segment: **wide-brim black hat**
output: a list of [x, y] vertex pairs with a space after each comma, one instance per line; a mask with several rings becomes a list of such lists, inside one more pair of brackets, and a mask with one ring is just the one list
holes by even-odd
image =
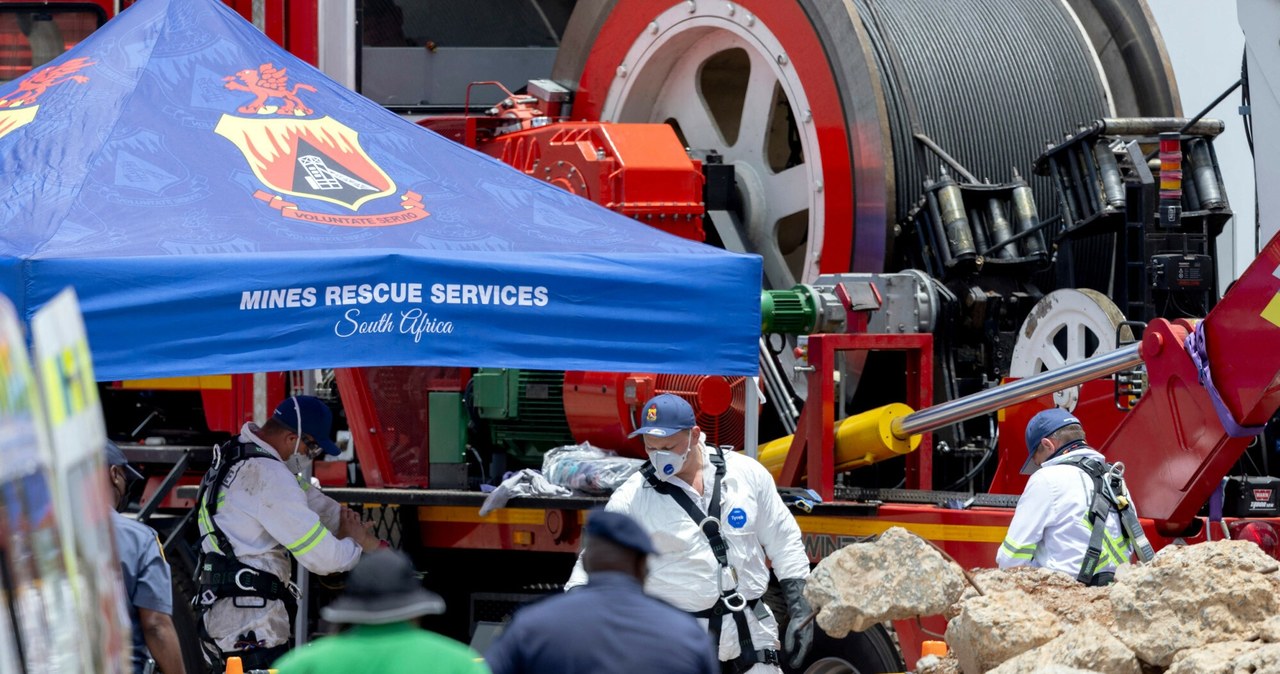
[[344, 594], [328, 606], [321, 609], [321, 617], [332, 623], [377, 625], [402, 621], [426, 615], [442, 614], [445, 610], [445, 603], [442, 597], [422, 587], [409, 559], [401, 552], [390, 550], [380, 550], [365, 554], [350, 574]]

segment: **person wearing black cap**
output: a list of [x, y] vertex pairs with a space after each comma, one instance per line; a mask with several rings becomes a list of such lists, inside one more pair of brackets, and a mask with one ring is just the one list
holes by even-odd
[[711, 639], [690, 615], [643, 592], [648, 556], [656, 554], [649, 536], [634, 520], [624, 514], [600, 510], [591, 512], [587, 520], [582, 558], [590, 580], [581, 589], [537, 602], [518, 611], [485, 656], [494, 674], [528, 674], [546, 672], [561, 674], [627, 674], [635, 672], [661, 672], [665, 674], [712, 674], [720, 671]]
[[155, 531], [146, 525], [120, 514], [119, 510], [127, 505], [128, 486], [143, 477], [130, 466], [119, 446], [108, 440], [105, 446], [109, 480], [115, 500], [115, 509], [112, 514], [114, 537], [122, 572], [123, 587], [129, 602], [128, 610], [132, 625], [133, 638], [132, 657], [134, 674], [143, 674], [150, 659], [154, 660], [160, 672], [167, 674], [186, 674], [181, 649], [172, 618], [172, 590], [170, 569]]
[[[1095, 514], [1095, 494], [1102, 482], [1095, 474], [1105, 474], [1110, 468], [1103, 455], [1088, 445], [1081, 422], [1067, 410], [1052, 408], [1034, 415], [1026, 428], [1025, 439], [1028, 455], [1021, 472], [1030, 475], [996, 559], [999, 568], [1022, 566], [1041, 567], [1063, 572], [1094, 586], [1110, 583], [1119, 564], [1130, 562], [1134, 544], [1145, 545], [1145, 538], [1131, 540], [1119, 512], [1110, 504]], [[1097, 533], [1098, 544], [1089, 556], [1095, 526], [1091, 522], [1105, 517], [1105, 527]], [[1126, 507], [1136, 523], [1136, 516], [1126, 498]]]
[[[813, 639], [812, 610], [803, 592], [810, 569], [798, 524], [781, 499], [771, 474], [758, 462], [747, 456], [707, 445], [690, 404], [678, 395], [661, 394], [648, 401], [640, 411], [641, 426], [630, 435], [642, 435], [649, 460], [612, 495], [605, 509], [630, 515], [648, 532], [661, 554], [652, 560], [645, 590], [700, 619], [718, 646], [717, 654], [727, 671], [780, 674], [784, 658], [794, 670], [802, 667]], [[780, 645], [778, 621], [762, 598], [770, 583], [770, 569], [778, 577], [790, 620]], [[581, 585], [586, 579], [585, 558], [580, 558], [565, 589]]]
[[232, 655], [241, 658], [245, 669], [264, 668], [287, 651], [297, 604], [291, 583], [290, 554], [310, 572], [324, 576], [353, 568], [363, 553], [377, 549], [381, 543], [362, 523], [359, 515], [311, 487], [310, 481], [296, 475], [306, 462], [323, 454], [337, 455], [339, 450], [329, 437], [332, 414], [323, 401], [310, 396], [295, 396], [284, 400], [262, 426], [246, 422], [239, 437], [218, 448], [214, 462], [204, 477], [196, 503], [202, 555], [197, 570], [198, 606], [206, 659], [216, 666]]
[[343, 633], [322, 638], [282, 657], [272, 667], [281, 674], [405, 674], [430, 671], [434, 674], [486, 674], [488, 670], [480, 656], [463, 644], [420, 628], [414, 623], [419, 616], [444, 614], [445, 604], [440, 596], [423, 588], [409, 558], [401, 552], [387, 549], [366, 554], [349, 574], [343, 595], [321, 611], [321, 617], [332, 623], [352, 626]]

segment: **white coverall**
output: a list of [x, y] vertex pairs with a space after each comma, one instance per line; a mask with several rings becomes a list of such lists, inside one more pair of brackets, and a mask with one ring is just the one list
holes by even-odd
[[[1045, 462], [1042, 467], [1031, 475], [1019, 500], [1006, 537], [996, 555], [996, 562], [1000, 568], [1019, 566], [1043, 567], [1070, 574], [1074, 578], [1079, 574], [1092, 532], [1087, 521], [1094, 493], [1094, 478], [1076, 466], [1061, 464], [1068, 455], [1074, 460], [1082, 455], [1104, 461], [1104, 456], [1092, 448], [1081, 448]], [[1113, 511], [1108, 517], [1100, 558], [1095, 573], [1114, 572], [1119, 564], [1130, 561], [1132, 549], [1123, 536], [1119, 515]]]
[[[722, 482], [721, 532], [728, 546], [728, 563], [738, 571], [740, 593], [748, 600], [762, 596], [770, 583], [766, 555], [779, 579], [807, 578], [810, 567], [798, 525], [778, 494], [774, 479], [760, 463], [744, 455], [725, 451], [726, 474]], [[705, 535], [685, 510], [672, 498], [659, 493], [637, 471], [614, 493], [606, 505], [606, 510], [625, 513], [634, 518], [650, 535], [658, 554], [649, 557], [645, 592], [692, 613], [714, 606], [718, 598], [717, 579], [721, 569]], [[702, 437], [697, 451], [703, 462], [704, 494], [700, 495], [678, 478], [670, 478], [669, 484], [687, 491], [694, 503], [707, 512], [716, 474]], [[771, 615], [761, 623], [750, 609], [745, 610], [755, 649], [780, 649], [777, 621]], [[727, 615], [722, 618], [722, 632], [717, 654], [723, 662], [739, 657], [740, 649], [734, 617]], [[586, 583], [587, 577], [580, 557], [565, 588], [569, 589]], [[757, 663], [749, 672], [780, 672], [778, 668]], [[698, 620], [705, 629], [709, 621], [703, 618]]]
[[[360, 558], [362, 548], [352, 540], [336, 538], [342, 506], [309, 484], [302, 485], [271, 446], [256, 436], [257, 426], [246, 422], [239, 437], [241, 442], [254, 444], [275, 458], [257, 457], [242, 460], [229, 471], [223, 483], [214, 520], [233, 547], [236, 557], [245, 564], [271, 573], [288, 583], [291, 575], [290, 553], [313, 574], [324, 575], [352, 569]], [[242, 650], [236, 647], [237, 636], [252, 630], [264, 649], [280, 645], [289, 641], [291, 629], [283, 602], [273, 601], [265, 608], [241, 608], [233, 605], [234, 599], [222, 599], [215, 602], [205, 616], [206, 628], [222, 651]], [[199, 526], [205, 552], [214, 550], [214, 536], [203, 537], [210, 529], [202, 517]], [[241, 598], [241, 605], [258, 602], [255, 598]]]

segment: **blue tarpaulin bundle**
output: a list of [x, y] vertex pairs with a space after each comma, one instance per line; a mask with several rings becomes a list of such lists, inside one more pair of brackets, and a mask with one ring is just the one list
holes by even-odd
[[0, 89], [0, 291], [12, 298], [24, 320], [65, 286], [74, 286], [84, 312], [97, 375], [101, 380], [373, 365], [491, 366], [539, 369], [754, 374], [759, 334], [760, 260], [667, 235], [553, 187], [423, 129], [343, 87], [287, 53], [217, 0], [142, 0], [53, 62]]

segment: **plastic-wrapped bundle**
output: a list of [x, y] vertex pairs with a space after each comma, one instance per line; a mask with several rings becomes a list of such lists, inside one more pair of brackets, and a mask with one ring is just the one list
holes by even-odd
[[620, 486], [643, 464], [643, 460], [616, 456], [614, 452], [597, 448], [586, 442], [576, 445], [567, 445], [554, 448], [544, 454], [542, 474], [553, 484], [571, 489], [577, 492], [595, 495], [608, 495]]

